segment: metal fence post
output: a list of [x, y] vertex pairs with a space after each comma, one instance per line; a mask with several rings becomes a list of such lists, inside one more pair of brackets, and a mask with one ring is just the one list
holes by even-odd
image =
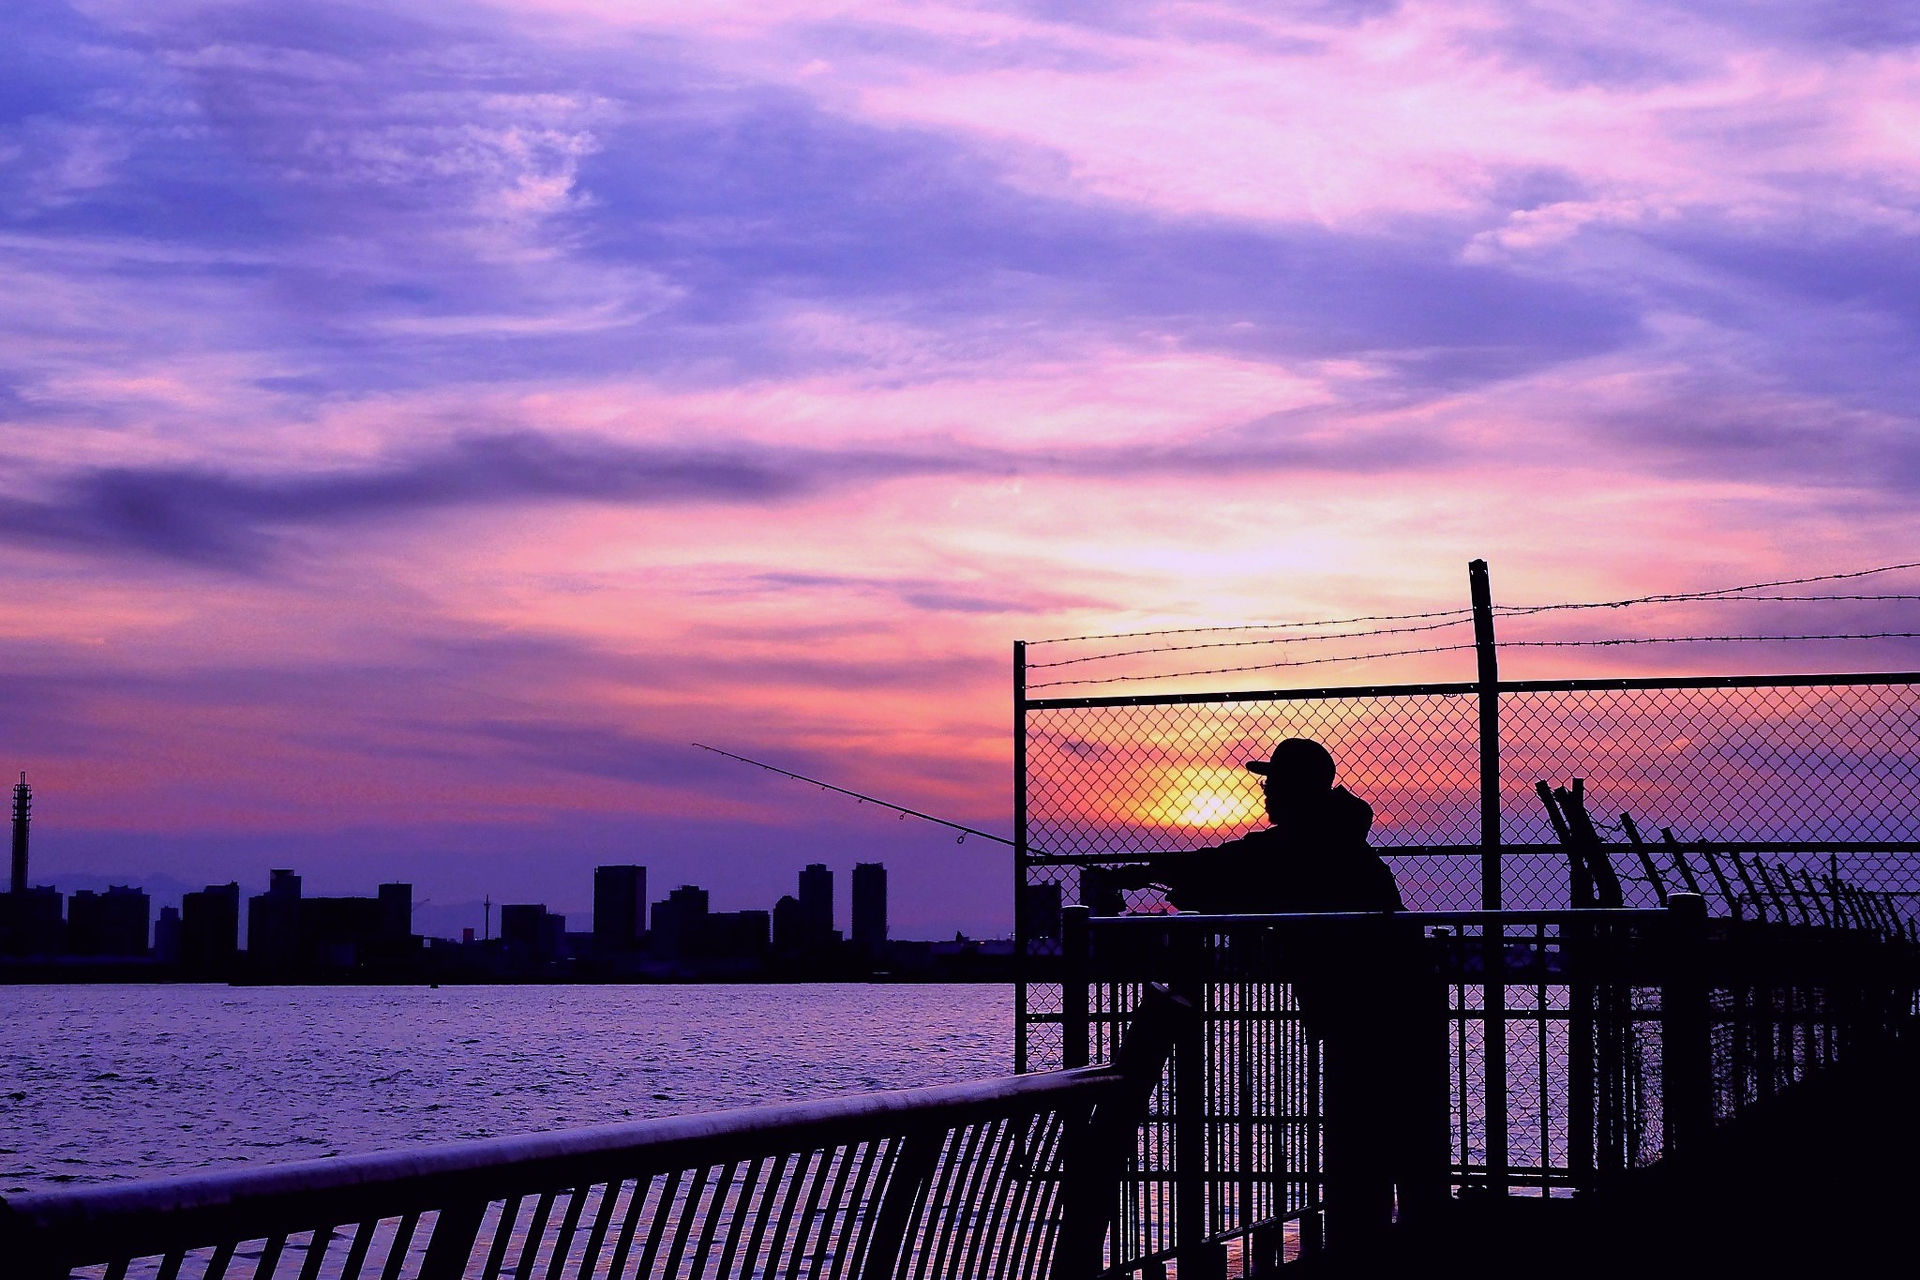
[[466, 1273], [474, 1243], [488, 1206], [488, 1201], [480, 1200], [455, 1204], [441, 1210], [436, 1219], [420, 1274], [420, 1280], [457, 1280]]
[[1026, 642], [1016, 641], [1013, 648], [1013, 714], [1014, 876], [1015, 880], [1014, 917], [1015, 952], [1014, 963], [1014, 1071], [1022, 1074], [1029, 1070], [1028, 980], [1031, 968], [1030, 922], [1027, 907], [1027, 883], [1028, 875]]
[[[1501, 856], [1499, 682], [1488, 565], [1483, 559], [1468, 564], [1474, 625], [1478, 683], [1481, 835], [1481, 910], [1498, 912], [1503, 906]], [[1497, 921], [1483, 926], [1483, 1034], [1487, 1191], [1503, 1196], [1509, 1188], [1508, 1149], [1505, 959], [1504, 930]]]
[[1704, 898], [1696, 894], [1676, 893], [1668, 899], [1666, 973], [1661, 992], [1663, 1153], [1690, 1149], [1713, 1125], [1713, 1089], [1709, 992], [1705, 967], [1706, 911]]
[[1206, 1014], [1208, 1009], [1207, 937], [1196, 929], [1175, 927], [1173, 957], [1181, 986], [1174, 993], [1184, 998], [1200, 1014], [1182, 1024], [1173, 1046], [1176, 1248], [1182, 1275], [1212, 1280], [1213, 1251], [1207, 1249], [1208, 1165], [1207, 1105], [1208, 1079]]
[[1091, 962], [1090, 909], [1084, 905], [1063, 908], [1061, 923], [1062, 956], [1060, 969], [1062, 1024], [1062, 1066], [1068, 1068], [1086, 1066], [1091, 1060], [1090, 1010]]

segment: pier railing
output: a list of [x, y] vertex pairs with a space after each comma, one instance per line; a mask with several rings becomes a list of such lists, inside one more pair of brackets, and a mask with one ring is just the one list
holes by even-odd
[[[1155, 1093], [1124, 1176], [1107, 1265], [1150, 1276], [1175, 1260], [1184, 1276], [1254, 1275], [1327, 1243], [1351, 1242], [1371, 1228], [1341, 1219], [1342, 1179], [1368, 1178], [1367, 1160], [1329, 1102], [1387, 1108], [1403, 1131], [1397, 1173], [1401, 1210], [1462, 1194], [1564, 1195], [1593, 1190], [1692, 1142], [1750, 1107], [1912, 1024], [1917, 952], [1907, 931], [1865, 909], [1814, 927], [1750, 919], [1709, 919], [1701, 897], [1677, 893], [1666, 908], [1350, 915], [1089, 917], [1072, 907], [1063, 921], [1059, 1039], [1069, 1064], [1105, 1057], [1150, 983], [1166, 983], [1200, 1010], [1200, 1019], [1176, 1042], [1169, 1076]], [[1377, 1005], [1400, 1029], [1364, 1040], [1365, 1053], [1396, 1059], [1387, 1070], [1362, 1062], [1363, 1081], [1341, 1080], [1340, 1028], [1323, 1025], [1328, 994]], [[1318, 987], [1323, 1026], [1302, 1015], [1300, 995]]]
[[176, 1178], [16, 1196], [0, 1207], [0, 1273], [29, 1280], [82, 1275], [109, 1280], [593, 1280], [604, 1277], [692, 1280], [773, 1276], [812, 1280], [1086, 1280], [1099, 1271], [1123, 1162], [1187, 1008], [1174, 997], [1148, 990], [1112, 1064], [964, 1084]]

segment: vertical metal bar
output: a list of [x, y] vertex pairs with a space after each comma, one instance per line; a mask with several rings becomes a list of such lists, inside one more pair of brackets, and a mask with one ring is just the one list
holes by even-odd
[[513, 1274], [515, 1280], [529, 1280], [552, 1209], [557, 1194], [552, 1190], [541, 1193]]
[[[863, 1144], [860, 1168], [854, 1183], [847, 1223], [839, 1245], [834, 1252], [831, 1280], [841, 1280], [848, 1272], [848, 1265], [862, 1256], [869, 1226], [873, 1219], [871, 1193], [874, 1187], [873, 1176], [883, 1163], [878, 1156], [883, 1143], [879, 1140], [870, 1140]], [[720, 1273], [723, 1277], [727, 1270], [724, 1261]]]
[[[1300, 1225], [1300, 1252], [1305, 1255], [1317, 1254], [1324, 1246], [1324, 1201], [1323, 1150], [1324, 1116], [1322, 1104], [1323, 1073], [1319, 1040], [1307, 1032], [1303, 1023], [1298, 1023], [1305, 1056], [1304, 1090], [1303, 1167], [1305, 1182], [1303, 1213]], [[1463, 1078], [1463, 1129], [1465, 1111]]]
[[[671, 1277], [677, 1274], [695, 1218], [699, 1215], [708, 1180], [709, 1168], [703, 1165], [696, 1170], [680, 1211], [675, 1215], [676, 1221], [667, 1262], [660, 1274]], [[651, 1255], [643, 1264], [643, 1273], [652, 1274]]]
[[[284, 1233], [266, 1238], [261, 1257], [250, 1280], [272, 1280], [285, 1246], [287, 1237]], [[125, 1261], [119, 1264], [120, 1276], [124, 1277]], [[108, 1280], [115, 1280], [110, 1271]]]
[[379, 1227], [379, 1219], [366, 1220], [357, 1225], [354, 1238], [342, 1266], [339, 1280], [358, 1280]]
[[1027, 1073], [1030, 1061], [1029, 1024], [1030, 924], [1027, 911], [1028, 845], [1026, 642], [1015, 641], [1013, 655], [1013, 781], [1014, 811], [1013, 820], [1015, 897], [1014, 904], [1015, 955], [1014, 960], [1014, 1031], [1015, 1073]]
[[[1474, 624], [1479, 704], [1481, 832], [1481, 910], [1497, 911], [1503, 908], [1501, 849], [1499, 680], [1488, 564], [1482, 559], [1469, 563], [1469, 582]], [[1486, 1103], [1487, 1186], [1492, 1193], [1503, 1196], [1508, 1191], [1507, 1070], [1503, 931], [1497, 923], [1485, 929], [1484, 1071]]]
[[177, 1249], [165, 1255], [155, 1277], [155, 1280], [177, 1280], [185, 1255], [185, 1249]]
[[524, 1201], [524, 1197], [514, 1197], [501, 1202], [502, 1208], [495, 1230], [481, 1280], [496, 1280], [504, 1263], [520, 1208]]
[[1768, 919], [1766, 904], [1744, 861], [1737, 852], [1731, 852], [1729, 856], [1740, 879], [1746, 895], [1753, 903], [1757, 918], [1763, 922]]
[[1044, 1167], [1045, 1175], [1035, 1181], [1041, 1202], [1035, 1205], [1030, 1220], [1037, 1224], [1038, 1240], [1029, 1235], [1022, 1280], [1048, 1280], [1058, 1241], [1062, 1216], [1061, 1209], [1062, 1170], [1066, 1143], [1070, 1130], [1070, 1118], [1064, 1110], [1050, 1113], [1050, 1142]]
[[856, 1145], [840, 1147], [832, 1191], [827, 1198], [825, 1206], [814, 1215], [818, 1229], [809, 1275], [816, 1278], [820, 1276], [832, 1252], [837, 1252], [840, 1246], [834, 1234], [835, 1224], [840, 1220], [845, 1199], [845, 1190], [855, 1165]]
[[299, 1274], [299, 1280], [317, 1280], [321, 1268], [332, 1241], [334, 1228], [337, 1224], [327, 1223], [314, 1229], [307, 1244], [304, 1262]]
[[571, 1250], [585, 1202], [589, 1187], [582, 1186], [574, 1189], [568, 1193], [568, 1203], [549, 1263], [546, 1274], [546, 1280], [559, 1280], [566, 1260]]
[[748, 1275], [761, 1275], [759, 1259], [767, 1228], [774, 1206], [791, 1184], [791, 1176], [787, 1170], [790, 1157], [786, 1152], [776, 1157], [761, 1198], [754, 1225], [742, 1263], [742, 1273]]
[[609, 1264], [609, 1276], [618, 1278], [625, 1274], [627, 1259], [654, 1180], [653, 1174], [635, 1178], [627, 1209]]
[[[1659, 906], [1666, 907], [1668, 894], [1663, 878], [1630, 814], [1622, 813], [1620, 817], [1621, 825], [1642, 868], [1643, 873], [1653, 888]], [[1676, 867], [1683, 872], [1688, 890], [1695, 893], [1700, 892], [1683, 860], [1676, 859]]]
[[1061, 924], [1062, 956], [1060, 974], [1062, 992], [1063, 1068], [1085, 1067], [1090, 1062], [1090, 1005], [1091, 961], [1090, 910], [1084, 904], [1063, 908]]
[[779, 1275], [779, 1259], [785, 1249], [797, 1206], [820, 1176], [815, 1166], [816, 1155], [822, 1163], [829, 1157], [825, 1152], [810, 1151], [801, 1154], [801, 1158], [793, 1167], [776, 1217], [766, 1256], [770, 1275]]
[[583, 1253], [580, 1274], [583, 1279], [594, 1275], [597, 1265], [624, 1183], [622, 1179], [614, 1178], [602, 1185], [602, 1198]]
[[674, 1169], [667, 1176], [659, 1199], [656, 1203], [653, 1220], [650, 1224], [637, 1274], [643, 1277], [653, 1277], [661, 1241], [669, 1220], [676, 1216], [674, 1210], [683, 1171]]
[[703, 1275], [721, 1219], [725, 1216], [733, 1181], [738, 1169], [738, 1162], [730, 1162], [724, 1166], [710, 1194], [699, 1241], [688, 1274], [696, 1280]]
[[[389, 1246], [381, 1280], [397, 1280], [403, 1270], [418, 1226], [419, 1214], [415, 1212], [404, 1215], [397, 1225], [394, 1237]], [[218, 1271], [211, 1263], [205, 1280], [218, 1280], [225, 1269], [225, 1259], [217, 1253], [214, 1262], [219, 1264]], [[231, 1258], [231, 1246], [225, 1246], [225, 1256]]]
[[1708, 995], [1704, 966], [1706, 916], [1704, 899], [1697, 895], [1675, 893], [1670, 900], [1667, 921], [1667, 976], [1662, 988], [1662, 1099], [1664, 1148], [1667, 1155], [1693, 1148], [1711, 1127], [1713, 1090]]
[[945, 1130], [916, 1129], [903, 1138], [884, 1190], [871, 1244], [865, 1257], [860, 1280], [891, 1280], [895, 1276], [903, 1241], [926, 1182], [938, 1158], [945, 1136]]
[[1190, 1275], [1206, 1266], [1201, 1255], [1207, 1232], [1207, 1086], [1206, 1039], [1211, 1010], [1209, 975], [1205, 972], [1206, 938], [1198, 929], [1174, 926], [1174, 965], [1180, 984], [1176, 989], [1202, 1014], [1187, 1023], [1176, 1037], [1173, 1052], [1174, 1095], [1175, 1241], [1183, 1275]]
[[[723, 1277], [733, 1274], [733, 1263], [746, 1222], [752, 1216], [751, 1207], [760, 1185], [759, 1180], [765, 1157], [758, 1157], [751, 1162], [738, 1194], [728, 1233], [716, 1275]], [[583, 1280], [592, 1275], [590, 1271], [583, 1274]]]
[[1479, 705], [1481, 832], [1481, 910], [1499, 910], [1503, 906], [1500, 858], [1501, 835], [1499, 751], [1499, 676], [1487, 561], [1475, 559], [1468, 566], [1476, 649]]
[[[1736, 920], [1743, 919], [1743, 912], [1738, 898], [1712, 850], [1702, 850], [1704, 859], [1723, 897], [1728, 904], [1731, 916]], [[1679, 846], [1670, 828], [1663, 828], [1662, 835], [1671, 857], [1684, 867], [1684, 852]]]

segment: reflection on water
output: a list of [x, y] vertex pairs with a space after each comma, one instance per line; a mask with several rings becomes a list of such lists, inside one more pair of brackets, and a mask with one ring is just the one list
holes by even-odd
[[548, 986], [413, 988], [230, 988], [222, 986], [0, 987], [0, 1193], [331, 1155], [988, 1077], [1011, 1071], [1012, 996], [1001, 986], [813, 986]]

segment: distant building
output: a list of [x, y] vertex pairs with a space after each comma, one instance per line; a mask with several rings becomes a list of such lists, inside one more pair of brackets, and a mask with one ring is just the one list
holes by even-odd
[[772, 913], [772, 943], [774, 951], [779, 954], [794, 955], [804, 948], [804, 935], [802, 909], [799, 900], [791, 895], [783, 895], [776, 903]]
[[387, 903], [376, 897], [310, 897], [298, 901], [298, 938], [294, 964], [301, 969], [338, 970], [352, 969], [385, 951]]
[[511, 955], [524, 962], [543, 963], [556, 960], [561, 956], [565, 943], [565, 915], [549, 912], [544, 904], [505, 904], [500, 907], [500, 938]]
[[148, 951], [151, 904], [148, 893], [128, 886], [111, 886], [103, 894], [80, 889], [68, 898], [66, 950], [74, 955], [130, 957], [146, 955]]
[[885, 953], [888, 931], [887, 914], [887, 874], [884, 865], [879, 863], [855, 863], [851, 878], [851, 940], [855, 949], [871, 960], [879, 960]]
[[770, 917], [768, 911], [744, 910], [737, 912], [707, 914], [700, 936], [693, 942], [692, 953], [698, 956], [723, 959], [750, 960], [763, 958], [770, 948]]
[[653, 952], [666, 957], [678, 957], [694, 954], [703, 938], [709, 910], [709, 891], [693, 885], [682, 885], [671, 892], [666, 899], [653, 904], [651, 925]]
[[594, 868], [593, 936], [596, 948], [606, 954], [635, 951], [641, 944], [646, 928], [646, 867], [637, 865], [609, 865]]
[[247, 948], [249, 963], [254, 970], [265, 973], [277, 973], [291, 970], [307, 958], [302, 937], [302, 878], [290, 869], [272, 869], [267, 892], [248, 899], [247, 922]]
[[832, 872], [823, 864], [809, 864], [799, 873], [798, 896], [801, 912], [803, 946], [808, 949], [826, 947], [834, 940], [833, 883]]
[[1035, 941], [1058, 941], [1061, 937], [1063, 893], [1061, 884], [1056, 883], [1025, 884], [1022, 888], [1022, 898], [1025, 916], [1024, 926], [1029, 939]]
[[412, 922], [413, 900], [411, 883], [391, 882], [378, 886], [378, 901], [380, 905], [379, 936], [383, 943], [392, 946], [404, 946], [410, 942], [413, 934]]
[[12, 891], [0, 897], [0, 938], [4, 938], [4, 949], [13, 954], [43, 956], [55, 955], [65, 949], [65, 922], [63, 918], [63, 896], [53, 886], [36, 886]]
[[154, 923], [152, 940], [154, 957], [161, 964], [170, 966], [179, 964], [181, 959], [182, 939], [181, 914], [180, 907], [167, 906], [161, 908]]
[[210, 885], [201, 891], [185, 894], [182, 901], [180, 960], [182, 967], [190, 974], [206, 977], [225, 977], [232, 968], [238, 955], [239, 923], [239, 884], [234, 882], [224, 885]]

